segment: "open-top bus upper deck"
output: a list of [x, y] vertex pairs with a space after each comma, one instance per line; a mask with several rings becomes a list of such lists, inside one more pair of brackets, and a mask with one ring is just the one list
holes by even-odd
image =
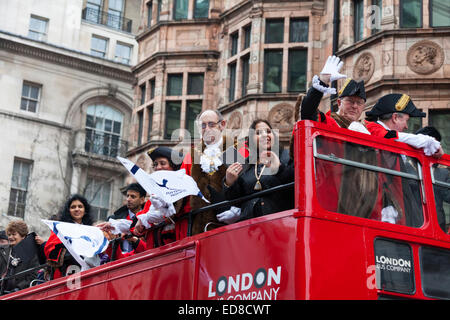
[[450, 209], [447, 198], [450, 193], [450, 155], [444, 155], [440, 160], [425, 156], [422, 152], [405, 144], [343, 129], [336, 129], [311, 121], [300, 121], [295, 126], [295, 187], [291, 190], [296, 203], [293, 209], [235, 223], [193, 236], [85, 271], [79, 274], [55, 280], [1, 297], [7, 299], [226, 299], [232, 300], [329, 299], [357, 299], [408, 298], [415, 299], [450, 298], [450, 236], [448, 232]]

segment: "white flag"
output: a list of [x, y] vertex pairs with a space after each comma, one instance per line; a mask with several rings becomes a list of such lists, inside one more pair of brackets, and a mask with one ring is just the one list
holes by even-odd
[[106, 250], [108, 246], [108, 241], [101, 230], [97, 227], [57, 221], [41, 220], [55, 233], [72, 256], [80, 265], [82, 271], [92, 267], [92, 258]]
[[119, 157], [117, 157], [135, 178], [140, 185], [150, 194], [155, 194], [166, 202], [169, 203], [173, 203], [178, 200], [190, 195], [198, 196], [208, 203], [210, 202], [203, 196], [194, 179], [190, 176], [186, 174], [184, 169], [176, 171], [159, 170], [151, 174], [147, 173], [132, 162], [130, 160]]

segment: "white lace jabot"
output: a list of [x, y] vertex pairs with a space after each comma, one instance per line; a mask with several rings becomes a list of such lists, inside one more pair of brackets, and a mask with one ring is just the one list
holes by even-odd
[[221, 156], [222, 152], [221, 147], [223, 143], [222, 137], [216, 144], [207, 145], [200, 158], [200, 164], [203, 172], [210, 174], [215, 173], [222, 164]]

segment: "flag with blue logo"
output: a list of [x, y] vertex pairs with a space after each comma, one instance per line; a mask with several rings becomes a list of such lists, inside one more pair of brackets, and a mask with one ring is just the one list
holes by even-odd
[[148, 174], [128, 159], [117, 157], [118, 159], [128, 170], [135, 178], [140, 185], [150, 194], [155, 194], [166, 202], [168, 203], [172, 203], [187, 196], [192, 195], [201, 197], [205, 202], [209, 203], [209, 201], [204, 197], [195, 181], [191, 176], [187, 175], [184, 169], [176, 171], [161, 170]]
[[65, 247], [76, 261], [80, 264], [82, 271], [98, 265], [100, 261], [98, 255], [106, 250], [109, 243], [103, 233], [98, 227], [57, 221], [45, 220], [41, 219], [61, 241]]

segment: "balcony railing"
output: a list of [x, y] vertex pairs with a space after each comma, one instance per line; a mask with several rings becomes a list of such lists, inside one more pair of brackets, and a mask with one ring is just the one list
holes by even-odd
[[118, 135], [100, 132], [90, 129], [86, 129], [85, 146], [85, 151], [89, 153], [97, 154], [115, 158], [115, 157], [120, 156], [124, 157], [127, 151], [128, 147], [128, 142], [120, 139]]
[[94, 23], [104, 25], [111, 28], [131, 33], [132, 27], [132, 20], [126, 18], [120, 15], [102, 11], [87, 7], [82, 10], [82, 19]]

